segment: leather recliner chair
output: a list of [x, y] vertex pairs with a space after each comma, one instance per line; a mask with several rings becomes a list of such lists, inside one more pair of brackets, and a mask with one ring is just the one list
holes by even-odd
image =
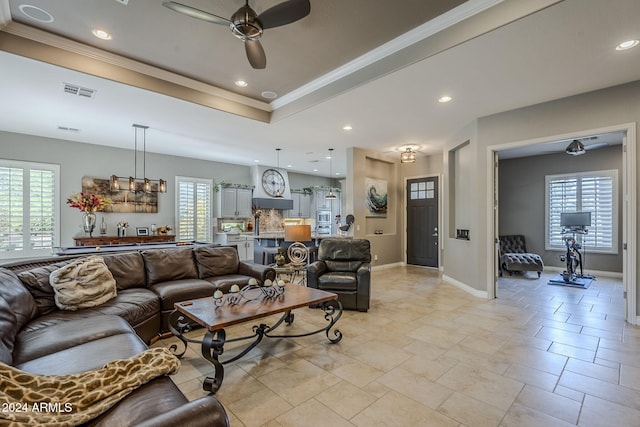
[[371, 259], [370, 242], [365, 239], [324, 239], [320, 242], [317, 261], [307, 266], [307, 286], [331, 292], [336, 293], [344, 309], [358, 310], [364, 312], [368, 310], [370, 303], [370, 285]]

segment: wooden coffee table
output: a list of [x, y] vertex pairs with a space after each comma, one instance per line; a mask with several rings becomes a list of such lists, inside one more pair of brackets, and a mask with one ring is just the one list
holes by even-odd
[[[263, 337], [276, 338], [298, 338], [324, 332], [331, 343], [338, 343], [342, 338], [342, 333], [337, 329], [332, 329], [342, 314], [342, 308], [336, 294], [317, 289], [291, 285], [286, 287], [283, 294], [275, 296], [265, 296], [258, 287], [242, 293], [248, 298], [231, 305], [227, 298], [235, 294], [226, 294], [222, 300], [217, 300], [212, 297], [202, 298], [174, 303], [174, 309], [169, 318], [169, 329], [184, 344], [184, 351], [177, 353], [177, 345], [172, 345], [171, 349], [177, 357], [182, 357], [186, 351], [188, 342], [200, 343], [202, 356], [214, 365], [215, 372], [213, 377], [207, 377], [202, 384], [204, 390], [214, 393], [220, 388], [224, 377], [223, 365], [239, 359], [260, 343]], [[290, 325], [294, 320], [293, 309], [311, 306], [319, 307], [328, 323], [326, 327], [310, 332], [299, 334], [274, 334], [275, 330], [284, 323]], [[252, 327], [253, 335], [227, 339], [224, 328], [279, 313], [283, 313], [282, 317], [271, 326], [263, 323]], [[219, 358], [223, 353], [225, 343], [240, 341], [254, 339], [240, 353], [224, 361]], [[184, 334], [192, 329], [193, 322], [207, 329], [202, 340], [196, 340], [185, 337]]]

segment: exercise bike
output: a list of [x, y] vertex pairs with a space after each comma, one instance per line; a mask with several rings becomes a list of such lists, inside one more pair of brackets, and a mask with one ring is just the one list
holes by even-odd
[[[571, 236], [567, 237], [564, 237], [565, 243], [567, 250], [566, 254], [560, 256], [560, 260], [566, 263], [566, 270], [562, 273], [562, 277], [565, 282], [570, 283], [575, 282], [577, 278], [584, 278], [583, 274], [582, 255], [580, 251], [582, 245], [576, 241], [575, 236]], [[577, 272], [578, 266], [580, 270], [579, 275]]]

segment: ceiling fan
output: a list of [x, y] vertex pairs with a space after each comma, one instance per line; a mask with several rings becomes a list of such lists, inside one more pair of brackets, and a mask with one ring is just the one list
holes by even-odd
[[286, 25], [302, 19], [310, 13], [310, 0], [289, 0], [276, 5], [258, 15], [249, 5], [249, 0], [245, 0], [245, 5], [241, 7], [228, 19], [173, 1], [162, 2], [164, 6], [174, 11], [194, 18], [221, 25], [228, 25], [235, 36], [244, 42], [247, 57], [252, 67], [256, 69], [264, 69], [266, 65], [266, 56], [260, 40], [265, 29]]

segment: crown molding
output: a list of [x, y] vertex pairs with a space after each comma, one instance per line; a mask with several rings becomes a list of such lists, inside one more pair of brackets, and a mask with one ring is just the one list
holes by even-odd
[[[146, 64], [62, 37], [39, 29], [15, 22], [10, 22], [5, 26], [0, 31], [47, 46], [65, 51], [85, 58], [114, 66], [191, 89], [211, 97], [215, 97], [251, 108], [269, 113], [273, 110], [270, 104], [228, 91], [163, 69]], [[51, 61], [46, 61], [55, 65], [65, 66]], [[26, 54], [21, 56], [31, 57]], [[8, 0], [0, 0], [5, 3]], [[66, 66], [67, 68], [75, 68]]]

